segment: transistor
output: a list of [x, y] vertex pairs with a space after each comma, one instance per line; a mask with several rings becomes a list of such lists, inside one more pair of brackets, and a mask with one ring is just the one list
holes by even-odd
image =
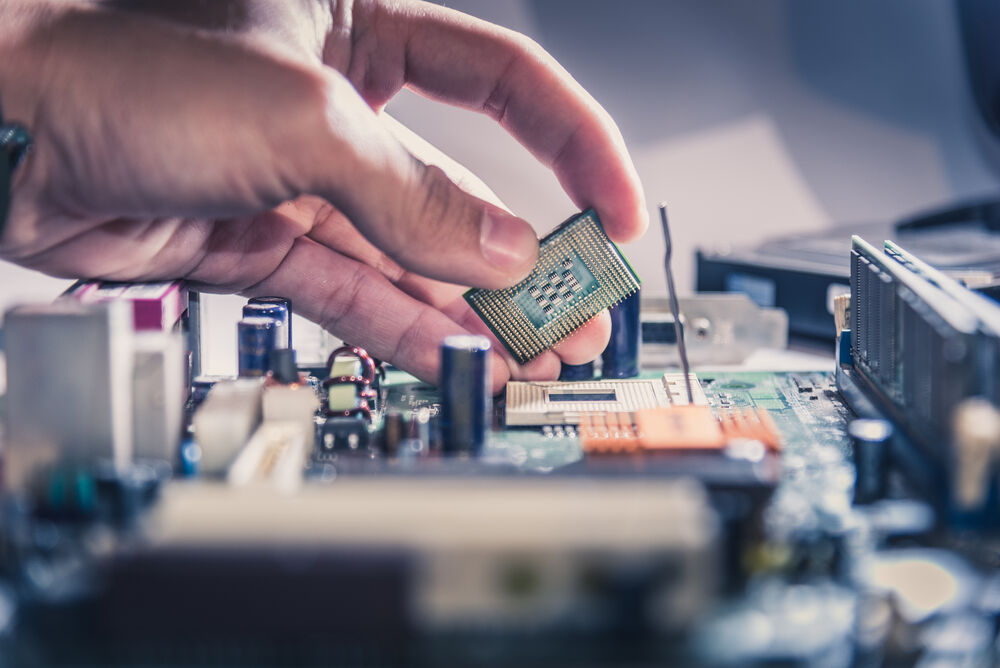
[[465, 293], [465, 299], [519, 363], [527, 362], [559, 342], [603, 310], [619, 302], [639, 289], [640, 280], [620, 251], [607, 236], [594, 210], [587, 210], [563, 223], [541, 241], [538, 261], [531, 275], [513, 287], [499, 290], [473, 289]]

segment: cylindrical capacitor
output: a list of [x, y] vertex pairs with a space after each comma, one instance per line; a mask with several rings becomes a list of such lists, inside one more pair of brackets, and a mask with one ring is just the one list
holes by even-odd
[[444, 450], [448, 453], [479, 453], [486, 442], [488, 429], [491, 423], [492, 403], [490, 366], [490, 342], [486, 337], [470, 335], [456, 335], [445, 338], [441, 348], [441, 377], [440, 381], [441, 423]]
[[406, 429], [405, 418], [403, 414], [397, 410], [390, 410], [386, 414], [383, 420], [382, 437], [382, 446], [386, 455], [390, 456], [394, 456], [398, 453], [399, 445], [406, 437]]
[[888, 474], [888, 465], [890, 441], [894, 429], [889, 421], [878, 419], [855, 419], [848, 426], [848, 433], [851, 439], [856, 473], [854, 496], [854, 504], [868, 504], [884, 497], [886, 493]]
[[266, 317], [246, 317], [238, 322], [238, 369], [240, 377], [257, 377], [266, 375], [269, 368], [269, 359], [271, 351], [275, 349], [275, 341], [280, 324], [272, 318]]
[[277, 348], [270, 352], [269, 361], [269, 370], [273, 379], [282, 384], [289, 384], [298, 383], [300, 379], [297, 367], [295, 350], [291, 348]]
[[610, 340], [602, 355], [602, 378], [629, 378], [638, 376], [641, 326], [640, 321], [640, 293], [638, 291], [610, 309], [610, 314], [612, 325]]
[[566, 382], [571, 381], [582, 381], [594, 379], [594, 361], [583, 364], [574, 365], [562, 363], [558, 380]]
[[290, 314], [286, 306], [279, 303], [260, 303], [251, 301], [243, 306], [242, 313], [243, 317], [261, 317], [272, 318], [278, 323], [279, 327], [275, 343], [275, 348], [285, 348], [292, 347], [290, 331]]

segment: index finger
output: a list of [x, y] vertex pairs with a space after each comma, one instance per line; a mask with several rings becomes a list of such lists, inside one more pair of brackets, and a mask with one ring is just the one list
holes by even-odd
[[383, 104], [404, 84], [429, 97], [489, 114], [544, 164], [552, 168], [563, 187], [579, 208], [596, 208], [610, 237], [619, 242], [635, 240], [649, 225], [641, 185], [619, 130], [605, 110], [547, 53], [527, 37], [453, 10], [423, 2], [365, 4], [353, 14], [355, 43], [346, 74], [369, 103], [377, 107]]

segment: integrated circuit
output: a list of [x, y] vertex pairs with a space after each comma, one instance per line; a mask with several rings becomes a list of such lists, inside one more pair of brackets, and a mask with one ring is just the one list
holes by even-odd
[[530, 276], [513, 287], [499, 290], [471, 289], [464, 294], [465, 299], [519, 363], [527, 362], [553, 346], [600, 312], [638, 291], [640, 280], [618, 248], [607, 236], [596, 213], [591, 209], [569, 219], [541, 240], [538, 261]]

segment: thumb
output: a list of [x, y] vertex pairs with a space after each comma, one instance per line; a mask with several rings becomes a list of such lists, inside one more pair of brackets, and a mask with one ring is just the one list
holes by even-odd
[[[424, 164], [405, 149], [346, 80], [333, 70], [329, 72], [325, 118], [318, 132], [304, 130], [303, 140], [316, 148], [299, 166], [314, 173], [306, 178], [308, 190], [327, 199], [345, 213], [364, 235], [404, 268], [434, 279], [487, 288], [506, 288], [529, 274], [537, 259], [538, 240], [530, 224], [503, 209], [463, 191], [440, 167]], [[316, 136], [325, 137], [325, 141], [316, 142]]]

